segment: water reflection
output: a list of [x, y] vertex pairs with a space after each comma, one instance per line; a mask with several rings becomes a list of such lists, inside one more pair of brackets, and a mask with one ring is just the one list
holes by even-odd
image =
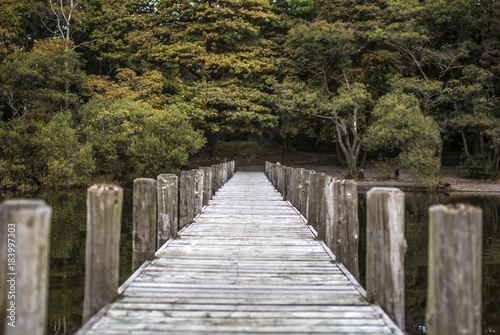
[[[467, 203], [483, 208], [483, 334], [500, 333], [500, 222], [499, 218], [500, 210], [500, 196], [483, 196], [457, 195], [449, 196], [413, 193], [405, 193], [405, 228], [408, 247], [405, 259], [406, 311], [406, 331], [410, 334], [425, 334], [425, 309], [427, 290], [428, 231], [428, 208], [432, 205], [440, 203], [448, 204], [455, 203]], [[366, 235], [365, 194], [359, 196], [360, 202], [359, 208], [360, 224], [360, 268], [362, 285], [366, 287], [364, 281], [365, 275], [364, 266], [366, 250], [366, 243], [364, 239]]]
[[[84, 294], [86, 218], [86, 190], [75, 190], [73, 191], [65, 191], [16, 194], [0, 194], [0, 199], [17, 197], [36, 198], [44, 199], [53, 209], [53, 222], [51, 235], [49, 296], [48, 323], [45, 335], [62, 335], [71, 334], [81, 326]], [[124, 281], [131, 274], [132, 228], [132, 192], [125, 190], [121, 232], [120, 251], [120, 282]]]

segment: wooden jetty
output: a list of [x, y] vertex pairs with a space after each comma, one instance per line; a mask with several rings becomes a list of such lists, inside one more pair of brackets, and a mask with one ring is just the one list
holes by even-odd
[[191, 334], [237, 333], [260, 334], [403, 334], [379, 306], [368, 303], [364, 290], [342, 264], [335, 262], [335, 257], [307, 223], [302, 215], [276, 191], [263, 172], [238, 172], [217, 193], [192, 224], [181, 230], [176, 239], [171, 239], [158, 250], [154, 259], [146, 262], [120, 287], [118, 298], [90, 319], [76, 334], [80, 335], [133, 334], [138, 335], [168, 333]]

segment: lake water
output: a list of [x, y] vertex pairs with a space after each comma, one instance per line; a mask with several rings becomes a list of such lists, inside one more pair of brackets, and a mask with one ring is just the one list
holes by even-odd
[[[427, 210], [432, 204], [465, 202], [482, 207], [484, 219], [483, 288], [483, 334], [500, 333], [500, 196], [442, 196], [413, 193], [406, 193], [406, 237], [408, 245], [405, 268], [406, 290], [406, 329], [409, 334], [425, 334], [425, 311], [427, 280], [428, 217]], [[86, 189], [68, 192], [44, 192], [36, 194], [23, 194], [24, 197], [36, 197], [44, 199], [53, 207], [53, 222], [51, 238], [51, 252], [49, 300], [49, 314], [46, 334], [55, 335], [71, 334], [81, 326], [85, 265]], [[120, 282], [124, 281], [131, 273], [132, 225], [132, 192], [126, 189], [125, 194], [120, 247]], [[365, 244], [365, 195], [360, 193], [359, 200], [360, 232], [360, 267], [361, 281], [363, 285]], [[7, 196], [0, 193], [0, 200]]]

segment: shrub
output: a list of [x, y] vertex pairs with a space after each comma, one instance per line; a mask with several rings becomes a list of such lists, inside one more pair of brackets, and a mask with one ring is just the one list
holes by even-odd
[[493, 162], [487, 153], [478, 154], [467, 157], [462, 156], [463, 161], [458, 165], [457, 169], [460, 171], [465, 173], [468, 177], [476, 179], [495, 179], [499, 177], [499, 172], [495, 170]]

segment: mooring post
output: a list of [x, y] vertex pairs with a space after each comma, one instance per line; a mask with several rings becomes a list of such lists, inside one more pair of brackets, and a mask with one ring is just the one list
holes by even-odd
[[83, 316], [83, 323], [84, 323], [106, 305], [115, 299], [117, 295], [119, 276], [119, 248], [123, 198], [123, 188], [113, 185], [93, 185], [88, 189], [87, 196], [87, 222], [86, 245], [85, 282], [85, 286]]
[[210, 167], [200, 167], [200, 168], [203, 172], [204, 177], [203, 178], [203, 206], [207, 206], [209, 202], [212, 198], [212, 168]]
[[290, 167], [285, 167], [284, 176], [283, 199], [287, 201], [291, 201], [292, 187], [292, 182], [293, 178], [292, 177], [294, 168]]
[[344, 194], [343, 207], [344, 213], [343, 218], [345, 223], [340, 227], [346, 231], [341, 234], [346, 237], [344, 249], [346, 251], [343, 258], [339, 260], [343, 263], [355, 279], [359, 281], [359, 263], [358, 259], [359, 237], [358, 203], [357, 183], [351, 179], [343, 181]]
[[308, 207], [308, 213], [307, 218], [308, 224], [312, 226], [317, 232], [319, 228], [319, 223], [320, 213], [324, 206], [324, 193], [325, 179], [326, 175], [323, 173], [315, 173], [311, 175], [310, 180], [309, 198]]
[[482, 280], [482, 232], [483, 226], [481, 209], [470, 205], [459, 204], [455, 205], [437, 205], [429, 207], [429, 248], [426, 323], [428, 334], [434, 335], [441, 334], [460, 334], [477, 335], [481, 334]]
[[392, 188], [374, 188], [367, 193], [367, 241], [366, 274], [367, 298], [369, 302], [374, 302], [383, 308], [401, 330], [404, 331], [405, 321], [404, 255], [406, 250], [406, 244], [404, 226], [404, 194], [401, 190]]
[[143, 262], [153, 259], [156, 251], [157, 227], [157, 182], [155, 179], [143, 178], [134, 179], [133, 186], [133, 237], [132, 241], [133, 247], [133, 251], [132, 272], [139, 268]]
[[28, 334], [41, 335], [45, 333], [47, 314], [49, 272], [50, 236], [52, 213], [52, 208], [42, 200], [12, 199], [4, 201], [0, 206], [0, 247], [2, 251], [0, 257], [0, 333], [7, 335], [21, 335]]
[[201, 213], [202, 212], [203, 204], [204, 179], [204, 171], [201, 169], [200, 169], [191, 170], [194, 172], [194, 205], [193, 212], [194, 210], [193, 216], [195, 216]]
[[320, 214], [318, 229], [318, 238], [324, 241], [331, 251], [333, 252], [335, 243], [334, 234], [334, 184], [337, 178], [327, 175], [325, 176], [324, 191], [324, 207]]
[[188, 224], [192, 222], [194, 217], [195, 195], [195, 186], [194, 181], [195, 175], [195, 171], [191, 170], [192, 171], [181, 171], [180, 176], [180, 192], [179, 208], [180, 206], [179, 215], [179, 229], [181, 229]]
[[179, 204], [178, 189], [179, 189], [177, 176], [173, 174], [161, 174], [157, 176], [157, 207], [158, 211], [157, 222], [157, 242], [156, 249], [158, 249], [166, 242], [170, 239], [177, 237], [178, 227], [178, 218], [179, 214], [178, 212]]
[[316, 173], [314, 170], [305, 170], [304, 173], [304, 177], [303, 181], [304, 185], [302, 189], [303, 193], [302, 192], [301, 206], [300, 210], [304, 217], [308, 218], [308, 207], [310, 202], [309, 197], [311, 196], [310, 192], [310, 188], [312, 176]]

